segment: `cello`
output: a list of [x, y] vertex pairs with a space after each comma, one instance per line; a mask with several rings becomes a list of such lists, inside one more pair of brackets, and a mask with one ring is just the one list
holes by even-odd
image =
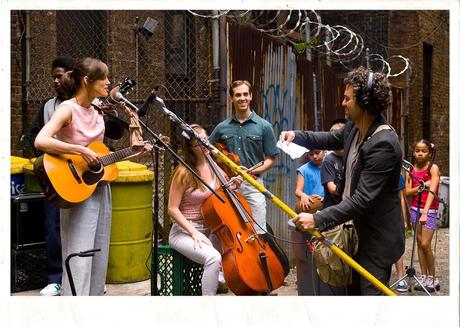
[[207, 160], [220, 182], [222, 187], [215, 192], [226, 200], [223, 204], [214, 194], [205, 200], [202, 206], [202, 213], [206, 226], [219, 238], [222, 248], [222, 263], [227, 286], [237, 295], [249, 295], [268, 294], [282, 285], [285, 277], [285, 271], [282, 263], [269, 244], [255, 229], [250, 207], [243, 196], [232, 190], [214, 161], [208, 153], [206, 156]]

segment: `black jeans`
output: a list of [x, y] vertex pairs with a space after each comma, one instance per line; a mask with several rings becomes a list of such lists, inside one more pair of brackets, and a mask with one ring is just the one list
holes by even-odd
[[[391, 269], [392, 265], [386, 267], [382, 267], [378, 266], [361, 250], [353, 259], [356, 261], [373, 276], [386, 286], [388, 287], [391, 275]], [[352, 284], [348, 286], [348, 295], [384, 295], [384, 293], [357, 272], [353, 269], [352, 280]]]
[[61, 248], [60, 225], [60, 209], [54, 206], [45, 199], [45, 217], [46, 239], [47, 265], [47, 278], [48, 284], [55, 283], [61, 283], [62, 275], [62, 257]]

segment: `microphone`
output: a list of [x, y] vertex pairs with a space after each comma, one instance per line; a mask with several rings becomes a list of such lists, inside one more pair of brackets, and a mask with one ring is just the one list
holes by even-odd
[[194, 136], [194, 132], [193, 129], [189, 126], [179, 117], [173, 112], [168, 109], [167, 108], [164, 102], [160, 97], [156, 96], [156, 92], [155, 88], [151, 91], [151, 95], [154, 100], [155, 100], [155, 104], [166, 114], [171, 121], [178, 124], [182, 129], [182, 135], [187, 138], [190, 139], [193, 134]]
[[123, 96], [121, 92], [119, 92], [118, 88], [113, 88], [110, 92], [110, 98], [113, 100], [117, 102], [123, 102], [127, 105], [126, 106], [133, 110], [137, 112], [139, 112], [139, 108], [128, 100], [128, 99]]
[[140, 117], [144, 116], [147, 112], [147, 108], [148, 109], [150, 105], [156, 97], [156, 92], [158, 91], [159, 87], [160, 86], [155, 86], [145, 101], [139, 109], [138, 114], [139, 118]]

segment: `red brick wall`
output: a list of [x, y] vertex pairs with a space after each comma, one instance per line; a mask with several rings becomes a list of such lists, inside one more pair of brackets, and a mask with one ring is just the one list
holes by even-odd
[[[423, 80], [423, 42], [433, 46], [431, 85], [431, 98], [430, 139], [437, 147], [436, 162], [440, 167], [442, 175], [449, 175], [449, 13], [445, 11], [394, 11], [321, 11], [323, 22], [332, 25], [345, 25], [363, 37], [365, 47], [369, 47], [371, 53], [380, 53], [385, 59], [395, 55], [400, 55], [409, 59], [412, 63], [413, 71], [409, 92], [410, 103], [409, 108], [409, 124], [407, 134], [407, 141], [410, 148], [416, 140], [421, 139], [423, 134], [422, 126]], [[391, 64], [393, 73], [400, 71], [404, 66], [402, 60], [392, 59]], [[391, 83], [400, 87], [405, 87], [405, 75], [395, 78], [390, 78]], [[345, 69], [340, 65], [333, 66], [339, 75]], [[352, 67], [366, 63], [362, 61], [353, 63]]]
[[[408, 135], [409, 146], [423, 137], [422, 121], [423, 117], [422, 109], [423, 105], [423, 42], [433, 46], [431, 85], [431, 96], [430, 141], [436, 145], [437, 151], [435, 162], [439, 165], [442, 175], [449, 175], [449, 14], [445, 11], [391, 11], [389, 19], [389, 45], [397, 49], [391, 49], [391, 54], [399, 54], [410, 59], [414, 68], [409, 92], [410, 92], [409, 122]], [[392, 83], [404, 84], [404, 78], [393, 79]]]
[[21, 68], [22, 66], [21, 57], [22, 55], [20, 42], [21, 32], [21, 24], [18, 15], [14, 12], [12, 12], [11, 19], [11, 94], [11, 134], [12, 154], [17, 156], [22, 154], [15, 150], [13, 145], [18, 143], [20, 133], [16, 132], [22, 132], [22, 117], [21, 110], [22, 92], [21, 88], [22, 82], [22, 72]]

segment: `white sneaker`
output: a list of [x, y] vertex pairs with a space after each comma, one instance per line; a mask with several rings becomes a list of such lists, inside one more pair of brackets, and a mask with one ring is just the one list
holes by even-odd
[[104, 285], [104, 292], [102, 293], [106, 294], [107, 292], [107, 287], [108, 286]]
[[219, 271], [218, 279], [219, 283], [225, 283], [225, 280], [224, 275], [222, 271]]
[[416, 284], [414, 288], [416, 290], [423, 290], [422, 286], [420, 284], [421, 284], [426, 288], [426, 277], [425, 275], [421, 275], [419, 278], [420, 283], [419, 285], [419, 283], [416, 282]]
[[430, 293], [435, 291], [439, 291], [440, 290], [440, 286], [438, 278], [434, 278], [433, 276], [427, 276], [426, 287], [426, 288]]
[[398, 284], [397, 288], [395, 289], [399, 292], [407, 292], [409, 288], [408, 289], [408, 285], [406, 281], [405, 280], [401, 280]]
[[60, 284], [58, 283], [51, 283], [53, 284], [49, 284], [44, 288], [40, 291], [40, 295], [45, 296], [57, 296], [61, 295], [61, 293], [62, 289]]

